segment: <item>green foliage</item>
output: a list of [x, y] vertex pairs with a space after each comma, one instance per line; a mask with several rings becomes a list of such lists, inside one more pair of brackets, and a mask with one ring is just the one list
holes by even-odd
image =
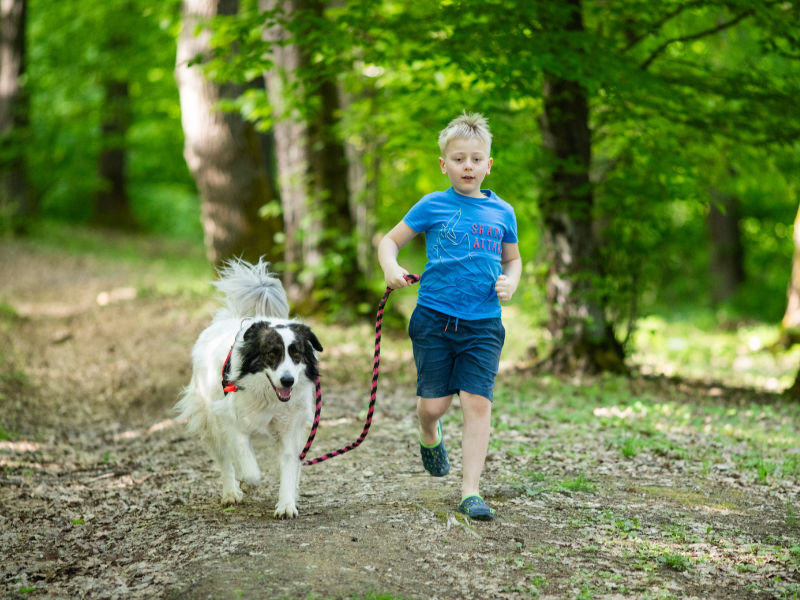
[[175, 39], [179, 24], [179, 1], [128, 0], [109, 3], [102, 0], [87, 0], [77, 8], [70, 4], [33, 0], [29, 4], [27, 89], [31, 99], [31, 138], [27, 159], [35, 191], [40, 200], [43, 217], [78, 222], [86, 222], [92, 216], [94, 195], [101, 184], [98, 178], [97, 160], [100, 149], [100, 116], [104, 102], [103, 81], [117, 79], [128, 81], [132, 115], [125, 142], [132, 208], [146, 231], [200, 239], [199, 202], [182, 155], [183, 140], [177, 91], [174, 81]]
[[564, 480], [560, 482], [560, 487], [569, 492], [590, 492], [594, 491], [594, 485], [581, 474], [580, 474], [573, 478]]
[[8, 321], [12, 321], [19, 317], [16, 311], [11, 305], [4, 303], [0, 303], [0, 323]]
[[[766, 8], [759, 3], [649, 5], [632, 1], [608, 5], [584, 1], [585, 33], [566, 32], [570, 6], [544, 2], [494, 2], [422, 3], [412, 9], [390, 2], [346, 3], [328, 13], [329, 43], [318, 48], [316, 69], [332, 68], [354, 98], [342, 122], [342, 136], [366, 149], [365, 164], [374, 164], [368, 149], [380, 147], [380, 163], [392, 166], [381, 171], [381, 202], [375, 215], [380, 229], [389, 229], [421, 194], [445, 185], [436, 168], [435, 134], [457, 112], [476, 109], [488, 115], [493, 126], [495, 166], [488, 184], [517, 208], [524, 259], [531, 262], [538, 256], [540, 224], [537, 203], [546, 178], [547, 162], [542, 152], [536, 116], [541, 110], [542, 72], [580, 81], [590, 91], [592, 107], [593, 159], [597, 230], [602, 235], [600, 292], [614, 321], [625, 325], [629, 316], [682, 305], [710, 305], [706, 222], [710, 186], [733, 187], [743, 206], [748, 284], [731, 302], [730, 311], [775, 320], [780, 310], [792, 251], [786, 226], [792, 219], [797, 197], [792, 188], [780, 183], [796, 167], [797, 119], [785, 120], [797, 90], [797, 64], [764, 42], [775, 35], [775, 47], [790, 48], [799, 14], [790, 6]], [[295, 31], [307, 31], [306, 14], [297, 14]], [[775, 174], [771, 191], [763, 191], [765, 171]], [[530, 294], [526, 306], [541, 302], [541, 294]]]
[[690, 565], [690, 561], [688, 557], [683, 554], [674, 552], [667, 552], [657, 557], [657, 562], [661, 565], [669, 569], [680, 572], [686, 571]]
[[[421, 195], [449, 184], [438, 168], [437, 132], [461, 110], [484, 112], [492, 125], [494, 166], [486, 184], [516, 207], [526, 278], [514, 302], [537, 323], [546, 318], [542, 283], [548, 266], [541, 261], [542, 222], [538, 202], [547, 184], [550, 162], [543, 150], [539, 123], [544, 73], [579, 82], [589, 93], [595, 230], [601, 241], [597, 256], [602, 272], [590, 274], [620, 336], [635, 344], [631, 318], [643, 315], [716, 309], [716, 321], [752, 317], [775, 322], [783, 310], [793, 248], [791, 224], [797, 207], [800, 125], [795, 105], [800, 89], [797, 43], [800, 20], [796, 4], [743, 0], [716, 2], [581, 2], [584, 31], [569, 30], [571, 4], [534, 0], [448, 0], [414, 3], [385, 0], [311, 4], [295, 13], [260, 12], [255, 0], [243, 0], [238, 14], [215, 19], [209, 77], [250, 85], [241, 97], [225, 102], [268, 133], [275, 115], [261, 83], [264, 71], [273, 67], [263, 33], [266, 26], [280, 23], [306, 51], [308, 61], [298, 70], [299, 83], [288, 91], [289, 110], [310, 120], [321, 109], [313, 92], [326, 77], [335, 81], [348, 100], [338, 117], [337, 134], [354, 152], [376, 201], [368, 210], [378, 235], [392, 227]], [[111, 78], [128, 80], [132, 106], [131, 125], [125, 140], [133, 212], [147, 231], [200, 240], [199, 199], [182, 157], [180, 110], [173, 76], [176, 38], [180, 28], [180, 2], [86, 0], [79, 5], [31, 0], [29, 6], [27, 90], [32, 101], [26, 157], [44, 217], [81, 222], [89, 220], [96, 192], [103, 82]], [[724, 306], [711, 307], [707, 215], [714, 189], [740, 200], [746, 283]], [[357, 240], [358, 232], [328, 231], [326, 240], [342, 240], [343, 246], [333, 246], [319, 269], [331, 275], [353, 260], [356, 246], [371, 252], [373, 240]], [[425, 264], [419, 246], [404, 250], [404, 260], [418, 272]], [[376, 288], [381, 273], [372, 268]], [[335, 295], [326, 301], [338, 308]]]
[[781, 390], [791, 385], [800, 355], [797, 348], [789, 352], [777, 354], [770, 350], [770, 346], [779, 335], [776, 327], [757, 322], [736, 323], [733, 327], [719, 328], [717, 312], [695, 310], [690, 312], [671, 312], [668, 317], [651, 316], [639, 320], [630, 346], [634, 365], [640, 365], [646, 373], [676, 374], [681, 373], [683, 377], [772, 390]]

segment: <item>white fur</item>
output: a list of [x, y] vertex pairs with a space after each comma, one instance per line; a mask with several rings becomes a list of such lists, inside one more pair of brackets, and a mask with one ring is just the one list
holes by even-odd
[[[239, 260], [229, 261], [220, 272], [220, 280], [214, 285], [225, 294], [225, 306], [218, 311], [210, 325], [200, 335], [192, 351], [193, 371], [191, 381], [175, 407], [187, 421], [189, 430], [200, 435], [221, 471], [222, 481], [222, 503], [227, 504], [239, 503], [243, 497], [240, 481], [255, 486], [261, 481], [261, 474], [251, 442], [252, 434], [266, 434], [277, 443], [277, 460], [280, 471], [279, 495], [274, 514], [278, 518], [295, 518], [298, 514], [297, 501], [301, 464], [299, 458], [313, 418], [315, 387], [306, 375], [305, 361], [294, 362], [289, 355], [289, 345], [296, 341], [294, 331], [286, 326], [300, 322], [288, 319], [288, 305], [285, 292], [278, 279], [268, 272], [269, 264], [262, 261], [255, 265]], [[243, 355], [247, 347], [244, 337], [248, 329], [265, 322], [280, 334], [284, 348], [284, 359], [274, 368], [267, 368], [239, 377]], [[224, 394], [221, 383], [223, 364], [235, 339], [228, 374], [240, 390]], [[268, 377], [280, 388], [291, 389], [289, 401], [280, 401]], [[294, 383], [286, 387], [279, 383], [282, 379]]]

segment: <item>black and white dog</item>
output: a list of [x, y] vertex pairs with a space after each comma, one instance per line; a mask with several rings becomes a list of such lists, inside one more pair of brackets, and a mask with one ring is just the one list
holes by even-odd
[[261, 475], [251, 441], [252, 434], [267, 434], [277, 443], [280, 484], [279, 495], [274, 514], [278, 518], [294, 518], [299, 514], [296, 506], [301, 465], [299, 458], [312, 423], [315, 401], [315, 380], [318, 375], [317, 351], [323, 351], [320, 342], [308, 326], [298, 321], [288, 319], [289, 308], [285, 291], [279, 279], [269, 272], [269, 264], [262, 259], [255, 265], [236, 259], [226, 263], [219, 271], [219, 280], [213, 283], [224, 295], [225, 305], [217, 311], [211, 324], [201, 333], [192, 351], [193, 371], [191, 381], [176, 405], [191, 431], [200, 434], [222, 473], [222, 503], [233, 504], [242, 500], [241, 480], [252, 486], [260, 483]]

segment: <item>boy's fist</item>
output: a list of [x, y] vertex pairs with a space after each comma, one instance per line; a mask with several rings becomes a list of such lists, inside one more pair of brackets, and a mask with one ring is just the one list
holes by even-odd
[[411, 283], [406, 280], [404, 276], [408, 274], [408, 271], [398, 265], [398, 266], [390, 271], [385, 271], [385, 281], [388, 288], [395, 289], [412, 285]]
[[497, 280], [495, 286], [495, 290], [500, 301], [505, 302], [510, 300], [515, 290], [514, 289], [511, 282], [506, 275], [500, 275]]

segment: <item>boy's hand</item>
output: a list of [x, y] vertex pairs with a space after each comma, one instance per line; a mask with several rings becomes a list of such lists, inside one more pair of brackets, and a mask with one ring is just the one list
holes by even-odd
[[396, 267], [384, 272], [386, 285], [392, 289], [396, 289], [412, 285], [411, 283], [406, 280], [404, 276], [409, 273], [406, 269], [398, 265]]
[[502, 302], [506, 302], [510, 300], [516, 288], [511, 281], [506, 275], [500, 275], [497, 280], [495, 286], [495, 290], [498, 296], [498, 299]]

